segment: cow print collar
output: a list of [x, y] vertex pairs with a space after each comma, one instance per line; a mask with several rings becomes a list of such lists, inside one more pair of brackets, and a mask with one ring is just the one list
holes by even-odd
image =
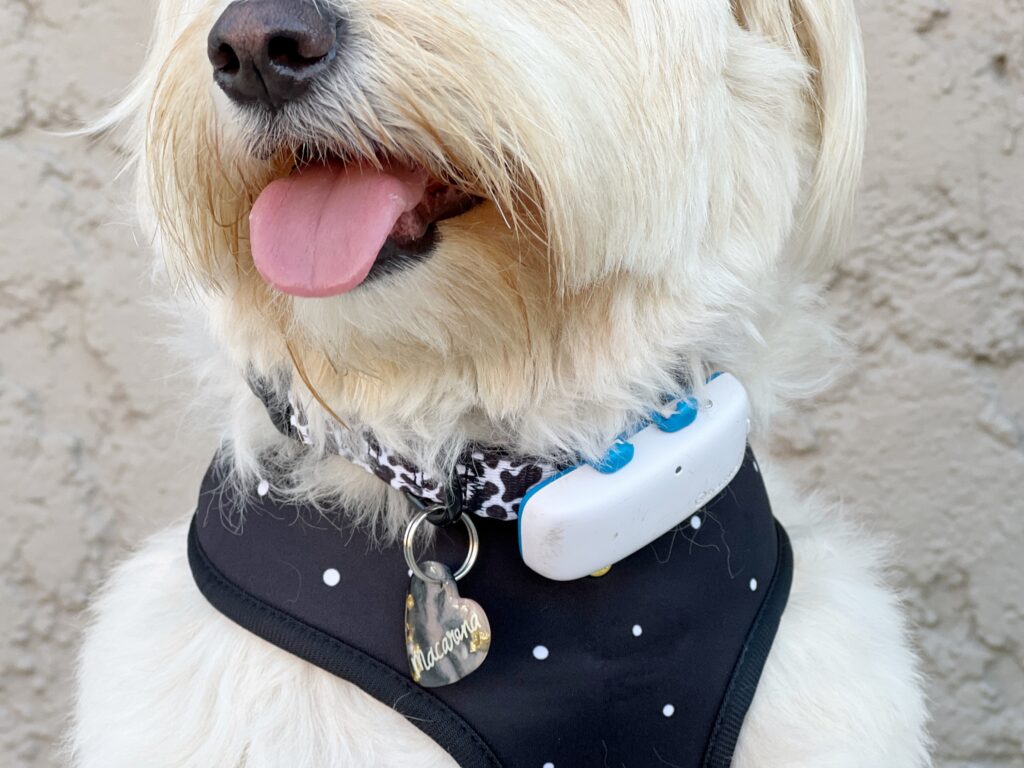
[[[526, 456], [513, 456], [499, 449], [476, 445], [470, 446], [457, 462], [452, 478], [442, 479], [421, 470], [411, 462], [383, 447], [370, 431], [348, 428], [332, 421], [328, 429], [327, 452], [340, 456], [367, 471], [397, 490], [404, 492], [418, 507], [439, 509], [442, 523], [450, 522], [463, 512], [500, 520], [516, 520], [521, 501], [531, 487], [566, 468], [568, 463], [561, 464]], [[290, 385], [275, 387], [275, 382], [250, 370], [247, 375], [248, 386], [263, 403], [271, 420], [278, 431], [310, 448], [313, 444], [305, 409], [295, 396]]]

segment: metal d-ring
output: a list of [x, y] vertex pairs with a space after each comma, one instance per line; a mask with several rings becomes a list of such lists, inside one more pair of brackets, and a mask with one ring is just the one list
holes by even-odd
[[463, 514], [463, 490], [462, 485], [457, 474], [453, 474], [448, 483], [444, 484], [444, 501], [431, 501], [406, 491], [407, 498], [418, 511], [426, 512], [428, 521], [438, 527], [448, 527], [457, 522]]
[[[421, 524], [429, 517], [430, 511], [425, 510], [417, 513], [407, 526], [403, 539], [403, 549], [406, 562], [410, 570], [423, 581], [433, 583], [440, 583], [440, 580], [427, 576], [418, 565], [413, 548], [416, 532]], [[468, 552], [464, 562], [453, 577], [456, 582], [464, 577], [472, 568], [479, 553], [479, 536], [475, 525], [470, 516], [463, 514], [460, 518], [467, 530], [469, 538]]]

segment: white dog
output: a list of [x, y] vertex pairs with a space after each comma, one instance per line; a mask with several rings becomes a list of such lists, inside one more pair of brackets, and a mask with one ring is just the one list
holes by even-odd
[[[519, 456], [595, 458], [682, 383], [702, 382], [713, 368], [733, 373], [750, 392], [756, 437], [782, 403], [822, 386], [836, 347], [813, 287], [840, 249], [858, 179], [864, 122], [862, 61], [852, 0], [577, 0], [161, 0], [148, 62], [132, 92], [103, 127], [127, 126], [135, 151], [141, 218], [173, 282], [186, 288], [210, 345], [191, 338], [204, 398], [222, 431], [230, 485], [283, 499], [392, 546], [412, 516], [406, 496], [330, 448], [340, 425], [354, 426], [425, 471], [448, 478], [469, 445], [488, 444]], [[81, 656], [71, 750], [80, 767], [443, 766], [454, 758], [390, 703], [252, 634], [216, 611], [198, 590], [188, 567], [185, 521], [153, 537], [114, 573], [99, 598]], [[898, 599], [882, 581], [879, 545], [816, 498], [803, 498], [770, 474], [771, 506], [790, 534], [796, 564], [789, 600], [731, 762], [740, 768], [928, 766], [924, 697]], [[277, 432], [249, 386], [255, 377], [292, 401], [297, 442]], [[645, 752], [627, 765], [676, 764]], [[676, 705], [673, 723], [685, 723], [686, 707]]]

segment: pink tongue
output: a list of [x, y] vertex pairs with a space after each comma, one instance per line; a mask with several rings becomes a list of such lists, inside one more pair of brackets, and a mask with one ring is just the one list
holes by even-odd
[[382, 173], [366, 165], [308, 167], [269, 184], [258, 197], [250, 213], [251, 250], [256, 267], [266, 281], [282, 292], [303, 297], [325, 297], [349, 291], [365, 279], [398, 219], [419, 204], [424, 194], [427, 178], [423, 172], [397, 168]]

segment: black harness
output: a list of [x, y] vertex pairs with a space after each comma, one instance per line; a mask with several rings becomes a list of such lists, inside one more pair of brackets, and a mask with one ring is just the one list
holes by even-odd
[[[200, 591], [218, 611], [258, 636], [346, 680], [406, 717], [465, 767], [577, 768], [583, 766], [727, 768], [788, 598], [793, 566], [788, 537], [773, 517], [757, 462], [750, 450], [731, 484], [695, 516], [614, 566], [606, 575], [569, 582], [548, 581], [525, 566], [519, 554], [516, 525], [476, 505], [481, 550], [477, 564], [459, 584], [464, 594], [486, 607], [492, 636], [487, 662], [469, 676], [447, 687], [425, 689], [411, 680], [405, 644], [404, 605], [410, 580], [400, 544], [378, 547], [367, 532], [348, 523], [342, 510], [329, 511], [283, 502], [264, 484], [240, 491], [223, 462], [215, 458], [204, 479], [188, 540], [189, 563]], [[456, 565], [466, 550], [461, 527], [441, 528], [423, 558]], [[280, 431], [300, 438], [303, 424], [293, 405], [278, 405], [255, 385]], [[472, 456], [459, 466], [472, 467]]]

